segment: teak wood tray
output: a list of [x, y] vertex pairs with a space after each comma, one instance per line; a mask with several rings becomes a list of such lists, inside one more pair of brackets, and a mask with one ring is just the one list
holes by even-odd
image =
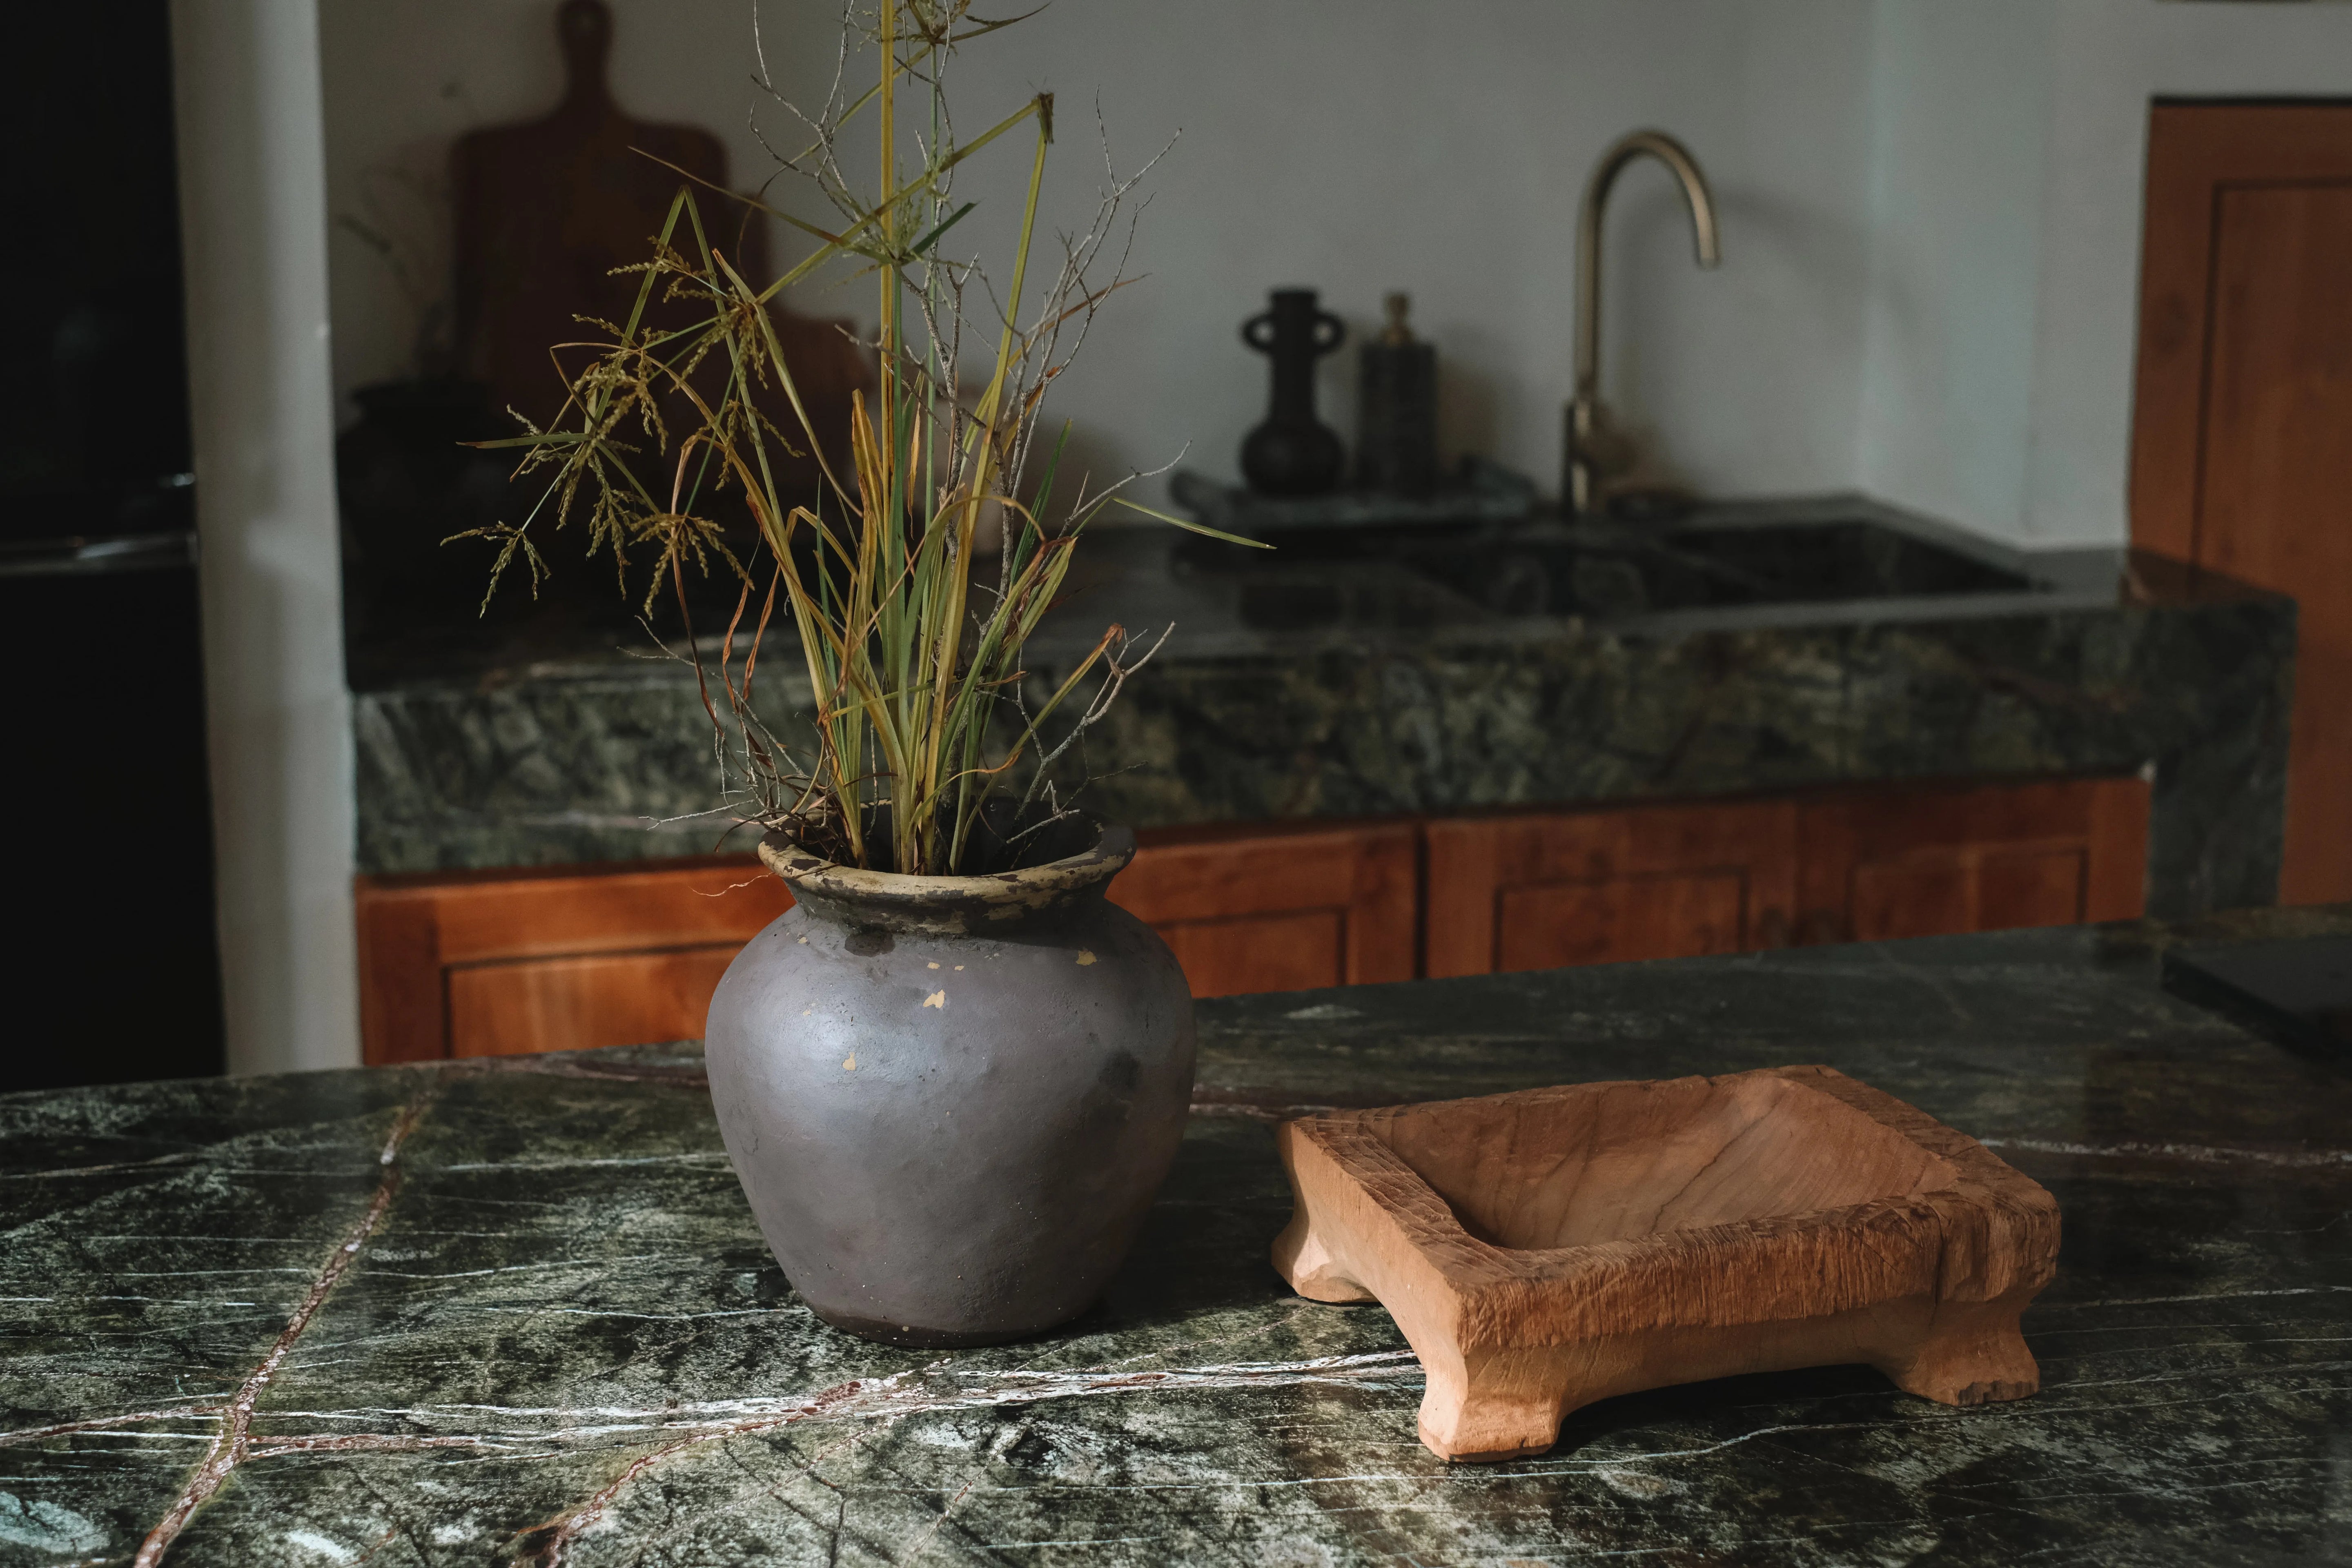
[[1330, 1302], [1378, 1300], [1392, 1314], [1426, 1371], [1421, 1439], [1448, 1460], [1496, 1460], [1550, 1448], [1566, 1413], [1595, 1400], [1647, 1388], [1753, 1372], [1866, 1362], [1909, 1392], [1954, 1405], [2024, 1397], [2039, 1388], [2038, 1370], [2018, 1331], [2021, 1312], [2053, 1275], [2060, 1215], [2052, 1195], [1967, 1137], [1885, 1094], [1824, 1067], [1790, 1067], [1720, 1077], [1591, 1084], [1312, 1117], [1283, 1123], [1276, 1138], [1296, 1196], [1295, 1217], [1273, 1245], [1274, 1264], [1301, 1295]]

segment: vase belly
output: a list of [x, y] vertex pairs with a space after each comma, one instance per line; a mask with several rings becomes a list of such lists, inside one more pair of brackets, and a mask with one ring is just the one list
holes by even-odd
[[1095, 898], [997, 931], [964, 936], [856, 928], [795, 907], [752, 941], [731, 964], [712, 1000], [706, 1036], [711, 1093], [724, 1140], [762, 1233], [800, 1297], [827, 1322], [865, 1337], [922, 1347], [993, 1342], [1036, 1334], [1085, 1310], [1125, 1257], [1176, 1153], [1189, 1106], [1195, 1056], [1191, 998], [1180, 967], [1155, 933], [1124, 910]]

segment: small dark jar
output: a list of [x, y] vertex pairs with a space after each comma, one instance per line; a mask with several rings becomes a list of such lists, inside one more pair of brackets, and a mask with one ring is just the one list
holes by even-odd
[[1433, 347], [1414, 338], [1406, 321], [1410, 302], [1406, 294], [1393, 292], [1385, 298], [1387, 325], [1380, 337], [1365, 344], [1360, 353], [1357, 483], [1363, 489], [1416, 498], [1428, 496], [1436, 481], [1436, 366]]

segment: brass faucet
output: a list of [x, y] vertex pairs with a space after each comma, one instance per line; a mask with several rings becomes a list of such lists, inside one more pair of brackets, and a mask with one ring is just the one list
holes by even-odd
[[1631, 132], [1606, 150], [1584, 185], [1577, 235], [1579, 268], [1575, 334], [1575, 392], [1567, 410], [1562, 501], [1570, 514], [1587, 514], [1600, 508], [1604, 473], [1627, 467], [1631, 457], [1608, 428], [1609, 420], [1598, 395], [1600, 355], [1601, 249], [1602, 213], [1612, 185], [1623, 166], [1642, 154], [1655, 156], [1679, 179], [1691, 213], [1697, 266], [1714, 269], [1720, 261], [1715, 208], [1706, 181], [1693, 157], [1676, 140], [1658, 131]]

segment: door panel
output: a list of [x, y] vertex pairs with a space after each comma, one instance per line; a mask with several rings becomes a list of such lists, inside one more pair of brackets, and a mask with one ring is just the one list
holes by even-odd
[[1853, 940], [1871, 941], [2070, 923], [2084, 919], [2086, 858], [2080, 845], [2062, 844], [1987, 851], [1976, 847], [1953, 847], [1855, 866], [1850, 884], [1850, 931]]
[[1977, 866], [1977, 930], [2005, 930], [2078, 922], [2087, 918], [2091, 887], [2088, 847], [2070, 843], [2043, 848], [2025, 847], [1984, 856]]
[[2022, 784], [1857, 790], [1809, 800], [1799, 817], [1801, 941], [1882, 940], [2132, 918], [2142, 912], [2148, 790], [2144, 781], [2132, 778], [2070, 780]]
[[1498, 897], [1496, 971], [1506, 972], [1740, 951], [1750, 878], [1741, 869], [1687, 875], [1633, 876], [1611, 880], [1504, 889]]
[[1785, 801], [1675, 805], [1433, 822], [1427, 828], [1427, 963], [1430, 975], [1444, 976], [1743, 950], [1786, 942], [1794, 881], [1795, 803]]
[[2341, 696], [2352, 676], [2352, 105], [2161, 104], [2153, 110], [2150, 132], [2132, 486], [2134, 542], [2298, 600], [2299, 642], [2280, 897], [2288, 903], [2352, 900], [2352, 707]]
[[355, 888], [364, 1060], [373, 1063], [663, 1041], [700, 1036], [710, 994], [734, 952], [793, 903], [782, 883], [749, 856], [614, 866], [357, 879]]
[[1294, 913], [1178, 923], [1160, 928], [1193, 986], [1194, 995], [1215, 995], [1318, 988], [1344, 982], [1347, 921], [1342, 910], [1322, 910]]
[[1164, 830], [1141, 835], [1138, 857], [1112, 884], [1108, 898], [1153, 926], [1175, 952], [1196, 997], [1412, 979], [1418, 920], [1417, 829], [1412, 824], [1391, 824], [1269, 831], [1265, 827]]

